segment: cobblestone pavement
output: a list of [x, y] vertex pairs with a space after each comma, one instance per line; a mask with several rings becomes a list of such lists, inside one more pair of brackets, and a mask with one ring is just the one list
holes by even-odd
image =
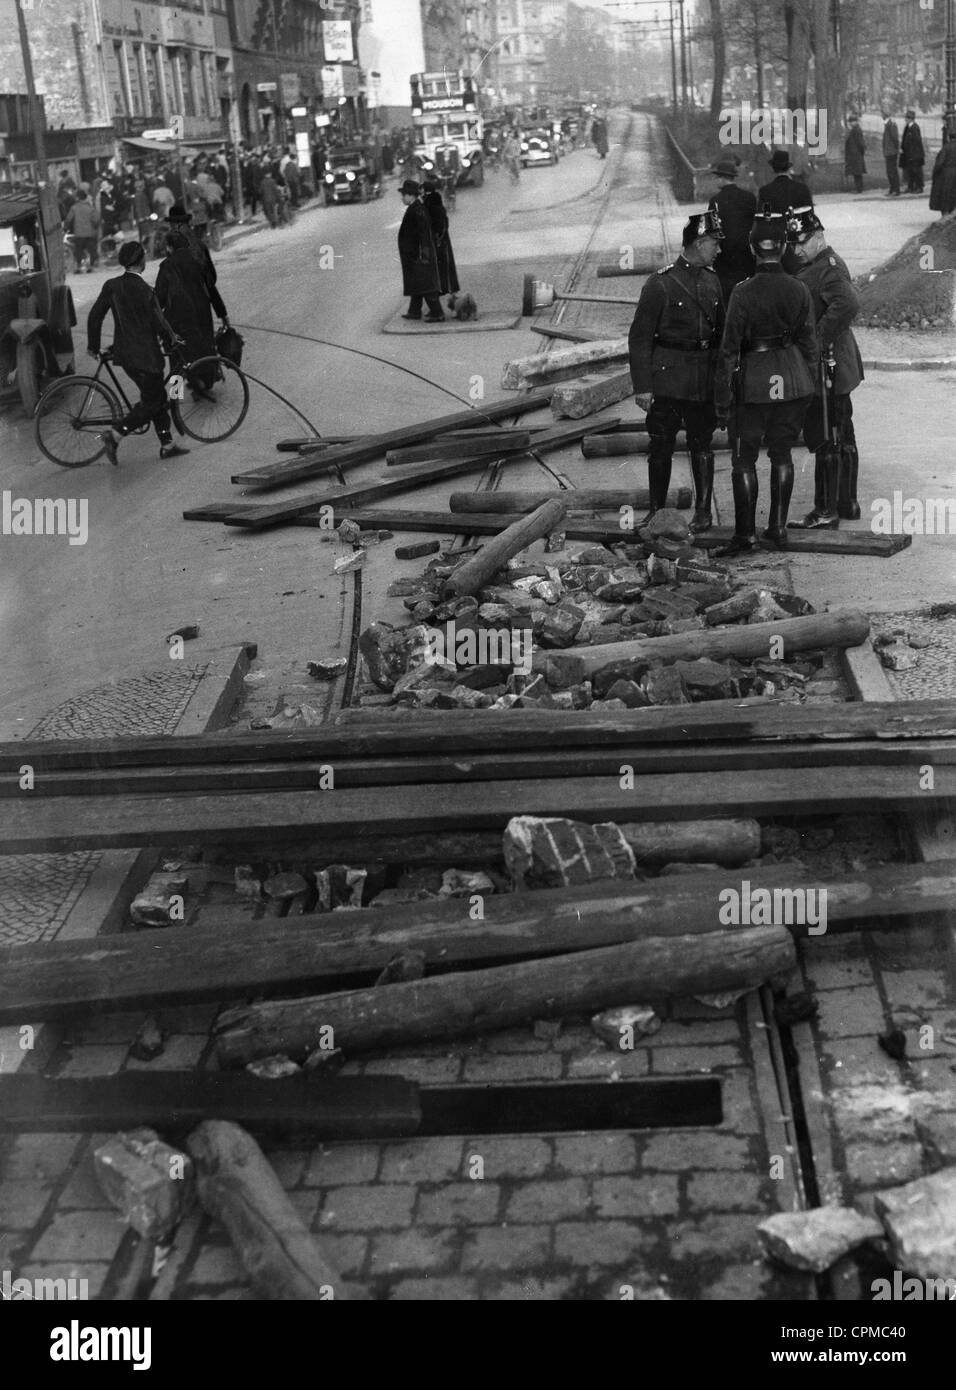
[[956, 616], [934, 619], [924, 612], [881, 614], [874, 622], [875, 632], [888, 634], [899, 627], [912, 636], [930, 644], [916, 651], [917, 665], [906, 671], [887, 671], [886, 676], [899, 699], [951, 698], [956, 696]]
[[[45, 715], [26, 737], [33, 740], [172, 734], [207, 667], [186, 668], [170, 661], [167, 666], [88, 691]], [[14, 945], [54, 939], [102, 858], [95, 851], [65, 854], [37, 854], [0, 857], [0, 945]]]

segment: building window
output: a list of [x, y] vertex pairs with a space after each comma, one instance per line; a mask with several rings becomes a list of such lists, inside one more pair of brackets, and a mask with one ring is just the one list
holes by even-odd
[[160, 82], [158, 50], [154, 47], [143, 48], [145, 73], [145, 88], [148, 96], [149, 112], [156, 114], [160, 114], [164, 116]]
[[112, 46], [113, 60], [109, 74], [109, 82], [114, 115], [123, 117], [130, 115], [128, 96], [124, 80], [123, 67], [123, 46], [121, 42], [114, 42]]
[[131, 98], [132, 115], [139, 116], [146, 114], [146, 109], [144, 103], [141, 65], [142, 59], [142, 45], [133, 45], [131, 56], [127, 51], [127, 73]]

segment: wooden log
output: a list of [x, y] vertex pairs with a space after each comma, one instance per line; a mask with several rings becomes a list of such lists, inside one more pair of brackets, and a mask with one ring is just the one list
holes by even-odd
[[[795, 652], [827, 647], [850, 647], [860, 645], [870, 633], [868, 616], [856, 610], [847, 609], [765, 623], [693, 631], [656, 638], [565, 649], [566, 654], [577, 656], [584, 661], [587, 674], [612, 661], [642, 658], [652, 662], [667, 662], [705, 657], [716, 660], [732, 657], [743, 660], [769, 656], [777, 638], [783, 639], [783, 654], [788, 657]], [[541, 650], [534, 657], [534, 668], [542, 671], [550, 653]]]
[[[648, 435], [633, 428], [624, 431], [620, 431], [613, 434], [593, 433], [584, 437], [581, 442], [581, 451], [584, 457], [630, 456], [640, 454], [646, 454], [648, 446]], [[686, 447], [686, 434], [679, 430], [674, 447], [681, 449]]]
[[477, 594], [508, 561], [535, 541], [557, 529], [566, 514], [567, 504], [559, 499], [551, 499], [520, 520], [510, 525], [476, 555], [457, 566], [446, 582], [446, 593], [453, 597]]
[[[523, 514], [556, 497], [566, 501], [571, 512], [598, 511], [617, 511], [624, 506], [630, 506], [637, 510], [647, 509], [651, 503], [648, 489], [635, 487], [618, 489], [609, 488], [603, 489], [578, 488], [561, 490], [472, 492], [453, 492], [448, 500], [451, 513], [508, 513]], [[692, 503], [691, 489], [684, 487], [670, 490], [665, 505], [678, 509], [687, 509]]]
[[592, 415], [598, 411], [630, 397], [634, 390], [629, 368], [605, 374], [587, 375], [555, 387], [550, 401], [552, 413], [556, 419], [566, 417], [577, 419]]
[[434, 441], [421, 445], [386, 451], [386, 463], [390, 466], [405, 465], [426, 462], [437, 462], [449, 459], [477, 457], [488, 455], [496, 456], [511, 451], [520, 452], [527, 449], [533, 440], [530, 432], [510, 431], [497, 440], [491, 438], [484, 431], [474, 440], [468, 439], [466, 435], [459, 439], [444, 442]]
[[555, 382], [581, 375], [581, 370], [591, 365], [623, 361], [628, 358], [628, 341], [626, 337], [600, 339], [549, 353], [539, 353], [510, 360], [503, 369], [501, 385], [505, 389], [518, 389], [546, 382]]
[[548, 338], [580, 343], [595, 341], [607, 337], [606, 332], [577, 326], [531, 324], [530, 328], [532, 332]]
[[[522, 513], [462, 513], [367, 510], [347, 510], [343, 516], [354, 521], [364, 530], [391, 529], [397, 531], [422, 531], [448, 535], [497, 535], [522, 520]], [[569, 541], [588, 541], [598, 544], [613, 543], [633, 539], [633, 532], [622, 528], [619, 519], [610, 520], [593, 512], [569, 512], [561, 526], [561, 530]], [[311, 528], [321, 528], [321, 517], [308, 514], [293, 519], [291, 524]]]
[[662, 250], [660, 259], [655, 261], [647, 260], [638, 264], [631, 268], [622, 268], [616, 263], [598, 265], [596, 269], [596, 278], [616, 278], [630, 276], [648, 276], [654, 274], [667, 264], [667, 259], [665, 254]]
[[329, 1036], [350, 1056], [360, 1051], [488, 1031], [522, 1024], [529, 1020], [597, 1010], [646, 998], [658, 1000], [751, 987], [792, 969], [796, 960], [794, 942], [785, 927], [766, 927], [686, 936], [658, 938], [528, 962], [331, 995], [238, 1008], [221, 1015], [216, 1028], [216, 1049], [223, 1065], [237, 1065], [278, 1052], [298, 1058], [317, 1046], [322, 1036]]
[[[912, 536], [902, 534], [876, 535], [868, 530], [805, 531], [792, 529], [787, 531], [787, 552], [869, 556], [889, 558], [912, 545]], [[727, 544], [733, 534], [732, 528], [715, 527], [711, 531], [695, 536], [693, 544], [702, 549], [711, 549]]]
[[277, 1136], [300, 1130], [318, 1140], [333, 1140], [406, 1137], [417, 1133], [421, 1114], [417, 1085], [398, 1077], [336, 1078], [329, 1082], [309, 1073], [276, 1081], [245, 1074], [229, 1077], [194, 1071], [126, 1072], [104, 1077], [50, 1079], [21, 1073], [0, 1076], [0, 1132], [104, 1132], [150, 1127], [178, 1139], [205, 1119], [233, 1119], [259, 1134]]
[[238, 1125], [221, 1119], [202, 1122], [189, 1137], [186, 1144], [196, 1166], [197, 1194], [204, 1210], [227, 1229], [239, 1259], [261, 1298], [283, 1301], [343, 1301], [353, 1297], [342, 1278], [307, 1229], [255, 1140]]
[[713, 820], [680, 822], [622, 823], [619, 829], [633, 851], [639, 866], [654, 867], [673, 862], [714, 863], [730, 866], [739, 865], [760, 855], [761, 849], [761, 833], [759, 823], [754, 820]]
[[486, 424], [490, 421], [525, 414], [544, 407], [550, 402], [551, 389], [546, 387], [535, 393], [483, 404], [479, 407], [432, 419], [380, 434], [361, 437], [354, 443], [315, 453], [301, 455], [293, 461], [280, 461], [258, 467], [232, 477], [231, 481], [242, 486], [263, 490], [280, 487], [324, 474], [336, 467], [344, 470], [385, 454], [388, 449], [409, 446], [426, 442], [438, 434], [453, 429]]
[[457, 440], [468, 441], [484, 441], [493, 449], [502, 444], [506, 444], [527, 435], [532, 438], [546, 431], [547, 426], [531, 426], [524, 430], [512, 429], [501, 425], [496, 429], [477, 429], [450, 431], [436, 436], [434, 442], [440, 444], [453, 442]]

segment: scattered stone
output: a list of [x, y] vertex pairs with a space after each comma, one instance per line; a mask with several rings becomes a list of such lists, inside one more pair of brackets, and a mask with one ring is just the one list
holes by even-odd
[[635, 871], [634, 854], [616, 825], [609, 823], [591, 825], [560, 818], [517, 816], [508, 821], [503, 838], [504, 859], [515, 890], [568, 886], [605, 879], [633, 879]]
[[189, 1155], [163, 1142], [154, 1130], [144, 1128], [115, 1134], [93, 1150], [94, 1168], [101, 1190], [114, 1207], [118, 1209], [129, 1226], [145, 1238], [166, 1244], [181, 1220], [188, 1212], [194, 1199], [194, 1165]]
[[359, 541], [361, 534], [361, 530], [359, 525], [351, 519], [343, 519], [336, 528], [337, 537], [344, 543], [354, 545]]
[[339, 558], [334, 561], [333, 567], [334, 573], [339, 574], [356, 571], [362, 568], [367, 557], [367, 551], [363, 548], [358, 548], [348, 555]]
[[395, 559], [406, 560], [421, 558], [428, 555], [437, 554], [441, 549], [441, 542], [437, 540], [429, 540], [398, 546], [395, 550]]
[[490, 707], [494, 699], [483, 690], [475, 690], [459, 684], [446, 691], [435, 691], [434, 707], [439, 708], [466, 709], [480, 709]]
[[280, 1054], [276, 1054], [247, 1063], [245, 1069], [248, 1073], [261, 1079], [272, 1080], [280, 1080], [297, 1074], [301, 1071], [301, 1067], [287, 1056]]
[[458, 670], [456, 689], [464, 688], [476, 691], [484, 691], [501, 683], [505, 673], [510, 671], [510, 666], [496, 663], [489, 663]]
[[144, 887], [134, 898], [130, 906], [130, 918], [133, 923], [140, 926], [164, 927], [183, 920], [183, 906], [188, 887], [188, 876], [180, 873], [156, 873], [151, 876]]
[[374, 622], [359, 635], [359, 647], [371, 680], [379, 689], [389, 692], [393, 690], [395, 682], [406, 670], [408, 661], [404, 630], [395, 629], [392, 625], [384, 622]]
[[590, 707], [591, 710], [599, 712], [614, 712], [623, 710], [627, 708], [623, 701], [615, 698], [616, 699], [593, 700]]
[[910, 1182], [902, 1186], [877, 1193], [875, 1197], [876, 1214], [881, 1218], [889, 1238], [893, 1265], [921, 1278], [953, 1278], [956, 1270], [956, 1166], [950, 1166], [931, 1176]]
[[651, 669], [643, 678], [641, 683], [651, 705], [677, 705], [689, 703], [684, 688], [680, 672], [673, 665]]
[[433, 616], [435, 621], [441, 623], [453, 621], [458, 630], [473, 629], [477, 621], [478, 605], [478, 600], [469, 594], [440, 603], [436, 608]]
[[339, 1072], [345, 1064], [347, 1059], [343, 1050], [339, 1048], [325, 1049], [320, 1047], [308, 1054], [301, 1067], [304, 1071], [313, 1073], [318, 1072], [325, 1076], [332, 1076]]
[[269, 902], [273, 914], [279, 916], [300, 915], [304, 912], [306, 903], [311, 893], [310, 886], [304, 877], [298, 873], [282, 872], [269, 877], [263, 884], [263, 892]]
[[627, 679], [617, 679], [607, 691], [607, 704], [621, 702], [624, 707], [629, 709], [649, 706], [650, 702], [643, 688], [633, 680]]
[[416, 950], [403, 950], [390, 959], [374, 982], [376, 986], [381, 985], [414, 981], [424, 978], [426, 960], [424, 952]]
[[718, 662], [705, 657], [690, 661], [678, 661], [674, 663], [674, 668], [679, 674], [688, 695], [697, 700], [726, 699], [739, 695], [739, 686], [734, 674], [734, 670], [729, 664]]
[[580, 684], [584, 680], [585, 669], [583, 657], [555, 654], [547, 657], [544, 664], [544, 676], [552, 690], [565, 690], [569, 687]]
[[461, 898], [476, 894], [486, 895], [495, 893], [496, 885], [486, 872], [478, 870], [470, 870], [448, 869], [443, 874], [439, 896]]
[[566, 530], [554, 530], [547, 535], [545, 539], [545, 553], [555, 553], [564, 551], [567, 543]]
[[548, 648], [560, 648], [572, 645], [580, 629], [585, 617], [585, 611], [576, 605], [561, 602], [549, 610], [545, 617], [540, 636], [541, 646]]
[[840, 1258], [868, 1241], [881, 1239], [884, 1233], [878, 1221], [849, 1208], [828, 1206], [800, 1212], [776, 1213], [758, 1224], [757, 1233], [768, 1256], [790, 1268], [819, 1274], [824, 1272]]
[[675, 509], [666, 507], [660, 509], [653, 514], [642, 531], [646, 531], [653, 538], [661, 537], [682, 542], [686, 541], [690, 535], [689, 525], [684, 515]]
[[329, 866], [316, 872], [316, 884], [318, 892], [317, 910], [324, 911], [358, 908], [362, 906], [363, 895], [368, 871], [339, 864]]
[[611, 1049], [616, 1051], [632, 1049], [635, 1040], [640, 1037], [653, 1035], [662, 1027], [662, 1021], [651, 1006], [644, 1005], [622, 1006], [596, 1014], [591, 1019], [591, 1030]]
[[585, 548], [571, 557], [571, 563], [578, 566], [584, 566], [601, 565], [613, 568], [617, 562], [617, 558], [611, 550], [601, 545], [592, 545]]
[[242, 897], [257, 900], [261, 897], [262, 882], [255, 877], [253, 868], [248, 865], [239, 865], [235, 867], [234, 878], [234, 884], [237, 894]]
[[705, 994], [693, 996], [696, 1001], [715, 1010], [725, 1010], [734, 1004], [748, 993], [749, 989], [738, 989], [719, 993]]
[[130, 1055], [137, 1060], [146, 1062], [151, 1061], [163, 1053], [165, 1046], [165, 1034], [154, 1015], [149, 1015], [140, 1026], [130, 1048]]
[[778, 603], [770, 592], [766, 591], [747, 619], [748, 624], [757, 625], [755, 624], [777, 621], [788, 618], [790, 614]]
[[884, 667], [896, 671], [903, 671], [915, 668], [918, 664], [920, 658], [910, 646], [901, 642], [895, 642], [879, 649], [879, 657]]
[[662, 636], [703, 629], [706, 625], [704, 619], [699, 616], [684, 618], [668, 618], [661, 625], [660, 631]]
[[348, 664], [347, 658], [340, 658], [315, 661], [307, 661], [306, 668], [309, 676], [318, 681], [331, 681], [336, 679], [346, 671]]
[[167, 642], [174, 637], [179, 637], [185, 640], [195, 640], [199, 635], [199, 625], [196, 623], [189, 623], [183, 625], [176, 629], [167, 636]]

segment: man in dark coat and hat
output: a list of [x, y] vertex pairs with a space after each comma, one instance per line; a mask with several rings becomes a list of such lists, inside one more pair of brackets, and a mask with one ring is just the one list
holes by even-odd
[[863, 193], [863, 176], [866, 172], [865, 155], [865, 141], [858, 117], [854, 114], [848, 117], [848, 127], [845, 142], [845, 176], [854, 180], [854, 192]]
[[885, 196], [900, 196], [899, 162], [900, 146], [900, 132], [889, 108], [885, 107], [882, 112], [884, 123], [882, 138], [882, 147], [888, 182], [888, 190]]
[[429, 312], [425, 317], [426, 322], [444, 322], [445, 318], [440, 299], [441, 285], [437, 255], [428, 214], [423, 204], [421, 186], [416, 180], [406, 179], [400, 186], [399, 191], [406, 209], [398, 234], [398, 245], [403, 277], [403, 293], [409, 296], [409, 310], [402, 318], [421, 321], [423, 300], [427, 305]]
[[214, 286], [217, 281], [217, 273], [209, 250], [204, 240], [200, 239], [192, 229], [192, 219], [182, 203], [177, 203], [170, 207], [167, 217], [167, 221], [171, 230], [181, 233], [184, 237], [190, 253], [202, 271], [208, 284]]
[[943, 144], [936, 158], [933, 169], [929, 205], [930, 210], [938, 211], [944, 216], [956, 211], [956, 136], [950, 136], [944, 127], [943, 136]]
[[793, 176], [791, 158], [787, 150], [776, 150], [769, 161], [776, 177], [758, 190], [757, 201], [762, 211], [768, 207], [771, 213], [785, 214], [790, 207], [812, 206], [813, 202], [812, 195], [808, 186]]
[[752, 193], [737, 186], [736, 181], [738, 169], [734, 160], [729, 157], [719, 161], [712, 171], [721, 181], [721, 188], [710, 200], [708, 207], [718, 213], [723, 233], [720, 249], [713, 267], [719, 278], [725, 306], [734, 286], [753, 275], [754, 261], [749, 236], [756, 212], [756, 198]]
[[225, 327], [228, 323], [227, 311], [215, 283], [210, 283], [193, 255], [183, 231], [171, 231], [167, 239], [168, 253], [160, 265], [155, 286], [155, 292], [165, 318], [185, 344], [185, 354], [189, 362], [217, 355], [212, 315], [214, 311]]
[[899, 163], [907, 178], [906, 193], [922, 194], [924, 189], [924, 176], [925, 152], [920, 128], [916, 120], [916, 111], [910, 107], [905, 114], [906, 123], [901, 137]]
[[431, 177], [423, 181], [423, 205], [427, 213], [436, 250], [441, 291], [443, 295], [458, 293], [460, 289], [451, 239], [448, 214], [442, 199], [439, 182]]

